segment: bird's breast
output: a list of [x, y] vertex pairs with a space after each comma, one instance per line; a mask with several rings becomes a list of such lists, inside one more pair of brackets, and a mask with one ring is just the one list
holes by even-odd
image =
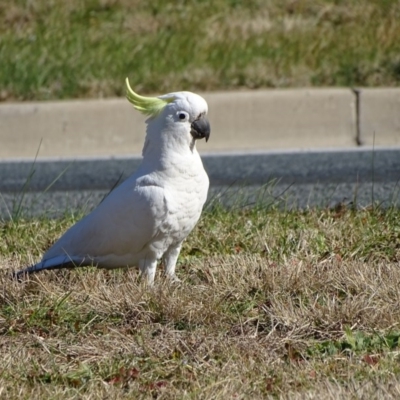
[[165, 181], [167, 185], [165, 185], [168, 215], [168, 228], [171, 234], [175, 234], [182, 240], [189, 234], [196, 224], [201, 214], [205, 202], [207, 198], [209, 183], [208, 177], [202, 165], [198, 166], [177, 164], [165, 171], [167, 175]]

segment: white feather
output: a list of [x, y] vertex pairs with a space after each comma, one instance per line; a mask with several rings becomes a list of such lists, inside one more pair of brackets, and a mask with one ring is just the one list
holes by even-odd
[[[147, 276], [149, 284], [153, 283], [157, 262], [164, 256], [167, 276], [175, 277], [175, 267], [182, 243], [195, 226], [199, 218], [207, 196], [209, 181], [195, 146], [195, 141], [191, 134], [191, 124], [198, 116], [207, 114], [207, 105], [204, 99], [197, 95], [189, 92], [171, 93], [176, 99], [167, 105], [158, 116], [147, 121], [147, 130], [142, 163], [134, 174], [113, 191], [109, 195], [95, 210], [71, 227], [43, 256], [41, 262], [18, 273], [19, 275], [45, 269], [58, 268], [73, 264], [77, 266], [91, 264], [106, 268], [138, 266]], [[187, 121], [183, 121], [178, 117], [183, 110], [189, 117]]]

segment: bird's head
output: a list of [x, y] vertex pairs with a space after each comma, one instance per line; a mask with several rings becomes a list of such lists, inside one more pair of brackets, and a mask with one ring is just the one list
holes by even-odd
[[126, 78], [127, 98], [129, 102], [133, 104], [134, 108], [153, 119], [162, 119], [166, 125], [172, 128], [174, 132], [180, 132], [183, 134], [190, 132], [191, 137], [195, 140], [204, 138], [208, 141], [210, 134], [210, 124], [206, 117], [208, 109], [206, 101], [200, 96], [194, 93], [185, 91], [171, 93], [157, 97], [146, 97], [136, 94], [131, 88], [129, 84], [128, 78]]

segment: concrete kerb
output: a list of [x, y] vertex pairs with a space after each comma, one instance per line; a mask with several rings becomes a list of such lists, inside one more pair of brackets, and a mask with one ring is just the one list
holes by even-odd
[[[357, 148], [357, 139], [371, 146], [371, 132], [375, 132], [375, 145], [387, 146], [400, 144], [400, 89], [363, 89], [359, 91], [358, 104], [356, 95], [352, 89], [325, 89], [293, 89], [206, 93], [202, 94], [209, 104], [209, 116], [212, 128], [211, 139], [207, 144], [199, 142], [199, 150], [208, 152], [243, 151], [283, 149]], [[144, 139], [144, 117], [134, 110], [125, 99], [108, 99], [104, 100], [84, 100], [24, 103], [6, 103], [0, 105], [0, 159], [33, 158], [40, 144], [39, 157], [68, 158], [140, 155]]]
[[370, 89], [363, 89], [359, 90], [360, 100], [360, 137], [362, 145], [377, 146], [400, 146], [400, 89], [396, 88], [372, 88]]

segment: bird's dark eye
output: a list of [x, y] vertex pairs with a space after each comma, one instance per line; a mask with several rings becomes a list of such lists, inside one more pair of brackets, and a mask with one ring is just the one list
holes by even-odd
[[180, 114], [178, 116], [180, 120], [184, 120], [186, 118], [186, 114], [182, 113], [178, 113]]

